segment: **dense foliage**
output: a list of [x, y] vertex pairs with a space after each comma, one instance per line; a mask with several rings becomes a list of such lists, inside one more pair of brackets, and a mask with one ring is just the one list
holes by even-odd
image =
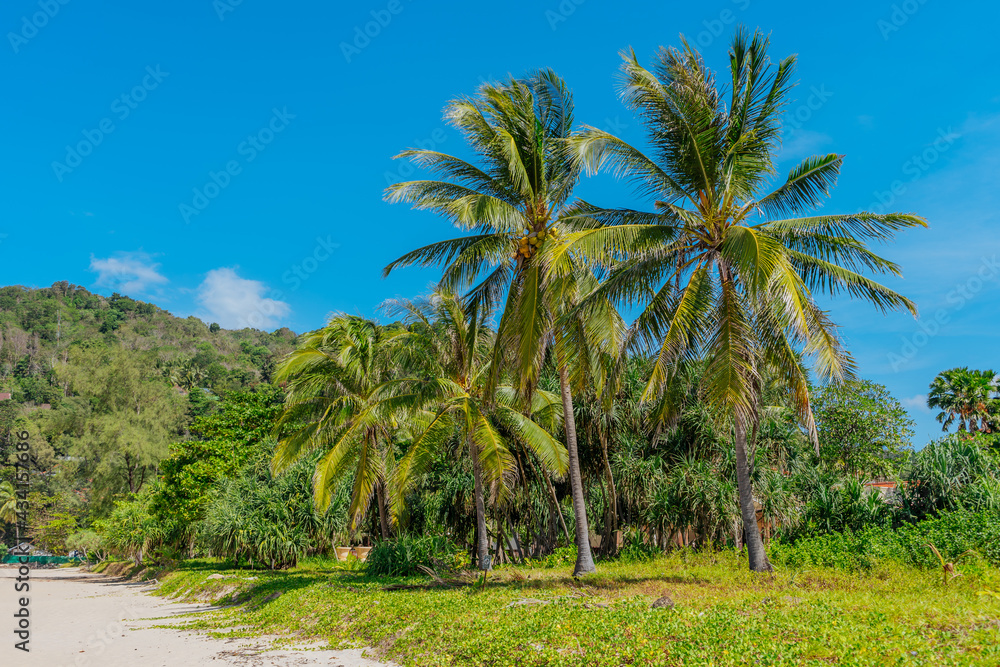
[[[900, 268], [871, 249], [925, 222], [911, 213], [819, 215], [844, 165], [840, 154], [810, 157], [781, 180], [774, 169], [795, 58], [770, 61], [767, 37], [740, 29], [732, 40], [725, 86], [691, 46], [660, 50], [651, 69], [624, 53], [622, 99], [643, 125], [648, 146], [637, 148], [604, 131], [574, 125], [575, 106], [568, 84], [548, 69], [490, 84], [447, 105], [446, 115], [467, 142], [469, 160], [423, 149], [401, 153], [437, 177], [390, 186], [385, 198], [435, 212], [459, 228], [461, 235], [411, 251], [385, 268], [386, 274], [412, 265], [441, 266], [443, 276], [429, 296], [384, 303], [386, 322], [341, 313], [296, 340], [291, 332], [227, 331], [117, 294], [104, 298], [64, 282], [44, 290], [0, 287], [0, 384], [13, 395], [0, 403], [0, 431], [27, 430], [37, 479], [31, 539], [50, 548], [165, 562], [184, 556], [222, 557], [238, 568], [285, 569], [344, 544], [374, 544], [367, 567], [372, 575], [398, 576], [470, 563], [486, 571], [499, 563], [573, 565], [574, 576], [594, 572], [594, 557], [641, 563], [668, 551], [743, 552], [752, 571], [769, 571], [768, 543], [777, 562], [796, 567], [815, 562], [860, 569], [884, 559], [920, 566], [933, 565], [920, 541], [934, 541], [950, 559], [960, 549], [995, 564], [995, 519], [1000, 509], [1000, 470], [996, 454], [997, 384], [994, 372], [952, 368], [933, 381], [928, 401], [953, 434], [914, 453], [911, 420], [885, 387], [862, 378], [817, 296], [847, 293], [881, 310], [916, 310], [910, 300], [868, 277], [899, 274]], [[580, 175], [609, 170], [637, 185], [649, 211], [600, 207], [572, 198]], [[10, 487], [0, 486], [0, 521], [9, 522]]]
[[[11, 394], [0, 402], [0, 525], [5, 543], [13, 544], [7, 484], [14, 480], [12, 433], [28, 433], [32, 500], [26, 536], [39, 546], [58, 553], [83, 546], [96, 553], [107, 551], [93, 546], [93, 523], [112, 516], [116, 502], [129, 503], [155, 485], [160, 474], [168, 473], [158, 506], [168, 505], [177, 514], [164, 518], [163, 533], [186, 538], [210, 483], [220, 474], [232, 472], [242, 465], [248, 445], [256, 446], [271, 422], [237, 437], [242, 421], [238, 397], [257, 387], [265, 388], [260, 401], [280, 402], [280, 391], [269, 384], [274, 359], [292, 350], [295, 336], [285, 328], [270, 334], [255, 330], [229, 331], [194, 318], [180, 319], [154, 306], [117, 294], [105, 298], [63, 281], [43, 290], [12, 286], [0, 288], [0, 394]], [[204, 421], [219, 409], [223, 397], [234, 396], [229, 422]], [[121, 554], [139, 555], [133, 545], [120, 547]], [[142, 506], [158, 507], [155, 498]], [[210, 452], [223, 461], [211, 461]]]

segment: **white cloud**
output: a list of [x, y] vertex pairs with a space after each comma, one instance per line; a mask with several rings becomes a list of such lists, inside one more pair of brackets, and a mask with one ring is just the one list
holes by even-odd
[[149, 287], [167, 284], [169, 280], [158, 271], [160, 264], [152, 262], [152, 257], [146, 253], [138, 251], [136, 252], [118, 252], [115, 256], [101, 259], [91, 255], [90, 266], [91, 271], [98, 273], [96, 284], [126, 294], [144, 294]]
[[923, 412], [929, 414], [933, 413], [927, 404], [927, 394], [918, 394], [908, 398], [904, 398], [900, 401], [903, 406], [909, 410]]
[[206, 311], [198, 317], [208, 322], [217, 322], [225, 328], [244, 328], [271, 329], [277, 327], [280, 320], [291, 313], [290, 305], [282, 301], [266, 297], [268, 289], [264, 283], [239, 277], [234, 268], [219, 268], [208, 272], [205, 279], [198, 288], [196, 298], [198, 302]]

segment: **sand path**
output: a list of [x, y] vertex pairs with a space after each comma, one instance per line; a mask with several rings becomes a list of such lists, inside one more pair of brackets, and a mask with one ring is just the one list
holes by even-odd
[[[299, 650], [268, 651], [266, 640], [240, 640], [213, 639], [194, 632], [149, 627], [173, 622], [183, 623], [184, 619], [169, 619], [193, 612], [203, 612], [213, 608], [208, 605], [174, 603], [149, 595], [150, 586], [82, 572], [78, 568], [31, 570], [30, 593], [15, 592], [17, 569], [2, 567], [0, 573], [0, 662], [3, 667], [160, 667], [240, 666], [281, 667], [316, 665], [327, 667], [394, 667], [389, 664], [363, 659], [361, 650], [335, 651]], [[29, 596], [30, 632], [29, 654], [15, 648], [18, 598]]]

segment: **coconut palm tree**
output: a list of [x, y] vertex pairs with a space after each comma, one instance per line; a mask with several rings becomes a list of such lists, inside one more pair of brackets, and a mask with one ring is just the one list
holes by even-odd
[[390, 531], [386, 482], [390, 478], [391, 452], [399, 411], [393, 391], [399, 380], [395, 377], [390, 342], [402, 332], [380, 326], [377, 322], [356, 316], [339, 314], [332, 317], [325, 327], [305, 335], [297, 348], [278, 364], [274, 381], [287, 383], [286, 407], [276, 427], [279, 440], [272, 462], [272, 471], [278, 475], [309, 452], [319, 448], [327, 452], [317, 463], [313, 481], [316, 507], [322, 511], [328, 508], [339, 477], [353, 466], [354, 480], [349, 511], [351, 518], [350, 529], [354, 530], [365, 515], [373, 495], [376, 499], [382, 538], [388, 538]]
[[[465, 295], [468, 302], [500, 310], [492, 365], [492, 384], [508, 369], [519, 393], [526, 401], [536, 386], [543, 365], [551, 349], [559, 373], [573, 507], [576, 518], [577, 576], [594, 570], [573, 413], [573, 387], [585, 381], [577, 363], [586, 357], [580, 353], [590, 347], [579, 338], [592, 331], [570, 308], [590, 290], [592, 279], [569, 254], [561, 258], [559, 268], [544, 260], [538, 251], [558, 238], [564, 229], [561, 216], [580, 173], [563, 148], [573, 123], [573, 100], [565, 82], [549, 69], [522, 78], [481, 86], [476, 97], [449, 102], [444, 117], [463, 133], [477, 160], [471, 162], [432, 150], [406, 150], [396, 157], [408, 158], [444, 179], [403, 182], [387, 188], [387, 201], [412, 203], [413, 208], [437, 212], [469, 234], [416, 249], [386, 266], [384, 274], [408, 265], [443, 265], [440, 289]], [[610, 306], [602, 311], [610, 323], [602, 328], [604, 341], [614, 329]]]
[[0, 523], [14, 523], [17, 519], [17, 496], [14, 486], [8, 481], [0, 482]]
[[942, 424], [942, 430], [947, 431], [957, 419], [959, 432], [990, 432], [994, 426], [1000, 407], [998, 384], [998, 375], [992, 370], [980, 371], [962, 367], [944, 371], [937, 376], [931, 384], [927, 399], [928, 407], [941, 409], [936, 419]]
[[852, 374], [854, 364], [837, 337], [835, 326], [814, 300], [814, 291], [830, 294], [846, 293], [874, 304], [880, 310], [916, 310], [911, 301], [862, 274], [899, 274], [899, 266], [871, 252], [866, 243], [888, 241], [897, 230], [927, 224], [920, 216], [900, 214], [809, 214], [822, 203], [839, 175], [844, 156], [833, 154], [805, 159], [771, 192], [763, 194], [772, 177], [781, 135], [781, 116], [791, 90], [794, 56], [772, 64], [767, 54], [768, 38], [738, 29], [729, 52], [730, 76], [728, 101], [700, 54], [683, 41], [683, 48], [660, 49], [652, 72], [641, 66], [633, 53], [623, 54], [621, 99], [643, 121], [652, 152], [645, 153], [606, 131], [588, 127], [569, 144], [576, 159], [591, 174], [606, 168], [631, 180], [641, 194], [653, 201], [653, 212], [602, 208], [581, 201], [563, 222], [578, 229], [547, 250], [548, 260], [557, 266], [563, 253], [583, 256], [612, 270], [592, 298], [643, 306], [630, 331], [633, 348], [656, 350], [657, 358], [644, 395], [655, 399], [680, 361], [701, 356], [707, 360], [704, 395], [709, 404], [732, 415], [740, 504], [751, 569], [770, 570], [758, 528], [747, 457], [747, 435], [755, 423], [762, 369], [768, 365], [781, 372], [800, 417], [818, 445], [810, 410], [807, 376], [796, 355], [806, 353], [820, 378], [844, 378]]
[[[425, 362], [424, 372], [408, 384], [406, 395], [412, 397], [414, 410], [419, 416], [412, 427], [413, 441], [396, 469], [394, 512], [398, 513], [406, 493], [428, 468], [441, 448], [450, 446], [458, 433], [459, 448], [472, 460], [477, 534], [477, 563], [482, 570], [491, 570], [486, 514], [487, 486], [491, 489], [489, 496], [503, 498], [509, 493], [509, 480], [517, 472], [512, 446], [518, 442], [534, 453], [548, 471], [561, 475], [566, 472], [568, 457], [565, 447], [534, 419], [518, 410], [516, 392], [510, 386], [495, 386], [489, 381], [494, 344], [493, 335], [489, 328], [490, 311], [447, 292], [438, 292], [425, 299], [389, 301], [383, 306], [388, 315], [404, 317], [409, 332], [396, 341], [402, 346], [412, 345]], [[560, 400], [547, 392], [535, 391], [532, 397], [532, 415], [557, 425]], [[437, 408], [424, 413], [424, 407], [431, 401]]]

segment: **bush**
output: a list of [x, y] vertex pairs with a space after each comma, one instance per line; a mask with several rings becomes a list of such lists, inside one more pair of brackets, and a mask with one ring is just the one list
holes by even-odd
[[959, 509], [982, 509], [996, 511], [1000, 502], [1000, 473], [995, 455], [989, 451], [990, 440], [980, 435], [969, 439], [953, 434], [927, 446], [912, 457], [905, 467], [902, 476], [902, 509], [905, 518], [920, 519]]
[[[642, 542], [641, 535], [638, 531], [629, 531], [626, 535], [624, 547], [618, 552], [616, 559], [624, 563], [641, 563], [650, 562], [663, 555], [663, 551], [654, 544]], [[573, 548], [573, 556], [575, 564], [576, 551]]]
[[67, 550], [84, 552], [86, 560], [104, 560], [107, 551], [100, 535], [96, 532], [92, 530], [81, 530], [69, 536], [66, 541]]
[[905, 525], [896, 530], [880, 527], [826, 534], [800, 539], [794, 542], [774, 541], [770, 555], [773, 562], [789, 567], [826, 566], [850, 570], [869, 569], [880, 562], [893, 561], [909, 566], [934, 569], [940, 567], [940, 562], [927, 545], [933, 543], [946, 561], [954, 562], [970, 551], [969, 560], [981, 559], [995, 567], [1000, 567], [1000, 513], [958, 511], [944, 514], [938, 518]]
[[553, 552], [542, 558], [529, 560], [529, 564], [533, 567], [556, 568], [556, 567], [573, 566], [577, 558], [577, 550], [575, 545], [569, 546], [559, 547], [553, 550]]
[[463, 551], [445, 537], [411, 537], [405, 536], [396, 539], [381, 541], [369, 553], [367, 561], [367, 573], [372, 576], [409, 576], [421, 574], [418, 565], [435, 569], [445, 568], [450, 569], [458, 565], [462, 558]]
[[161, 543], [165, 535], [164, 525], [152, 514], [152, 501], [154, 492], [150, 486], [142, 492], [130, 499], [116, 501], [114, 508], [108, 518], [94, 522], [94, 530], [100, 537], [101, 543], [118, 556], [131, 558], [137, 566], [142, 564], [144, 557]]

